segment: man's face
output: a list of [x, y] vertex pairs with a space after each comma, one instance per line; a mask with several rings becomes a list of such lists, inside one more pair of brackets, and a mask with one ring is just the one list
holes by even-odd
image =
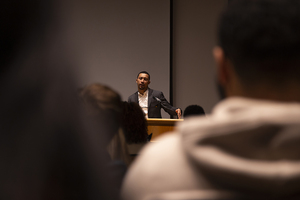
[[141, 72], [136, 80], [137, 85], [139, 90], [146, 91], [148, 88], [148, 84], [149, 86], [150, 82], [148, 74], [142, 73]]

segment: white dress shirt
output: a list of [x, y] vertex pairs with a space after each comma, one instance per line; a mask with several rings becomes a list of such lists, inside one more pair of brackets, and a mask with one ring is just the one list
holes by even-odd
[[145, 94], [142, 94], [138, 92], [138, 99], [140, 107], [141, 107], [145, 114], [145, 117], [148, 118], [148, 90], [147, 90], [143, 93]]

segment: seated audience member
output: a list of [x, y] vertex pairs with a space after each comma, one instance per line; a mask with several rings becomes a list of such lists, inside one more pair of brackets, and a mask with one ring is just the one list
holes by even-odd
[[110, 141], [118, 131], [120, 127], [121, 123], [121, 114], [122, 110], [121, 103], [121, 98], [119, 94], [115, 91], [109, 87], [105, 85], [97, 83], [87, 85], [79, 90], [79, 95], [88, 111], [90, 117], [94, 117], [107, 122], [105, 122], [111, 130], [111, 135], [108, 136]]
[[184, 118], [191, 116], [194, 116], [205, 115], [204, 109], [201, 106], [197, 105], [190, 105], [186, 107], [184, 111], [184, 115], [183, 113]]
[[[114, 136], [108, 146], [108, 152], [110, 156], [113, 161], [119, 161], [117, 162], [123, 161], [126, 165], [127, 166], [126, 168], [131, 164], [132, 160], [132, 159], [130, 156], [124, 133], [122, 129], [119, 129], [119, 130]], [[125, 176], [125, 173], [124, 174]]]
[[[119, 181], [118, 186], [116, 187], [120, 188], [122, 181], [127, 169], [127, 167], [131, 162], [132, 160], [128, 152], [124, 135], [121, 129], [122, 102], [119, 94], [115, 91], [109, 87], [98, 83], [94, 83], [86, 86], [80, 90], [80, 96], [83, 101], [88, 109], [89, 116], [91, 116], [93, 120], [96, 120], [100, 122], [104, 122], [107, 126], [109, 130], [110, 135], [108, 135], [109, 142], [107, 142], [107, 149], [111, 160], [107, 162], [112, 170], [115, 176]], [[99, 134], [103, 134], [103, 132], [99, 131]]]
[[[72, 62], [69, 58], [68, 46], [60, 41], [58, 26], [60, 18], [54, 17], [55, 1], [32, 0], [34, 1], [9, 0], [11, 1], [1, 1], [0, 11], [1, 15], [0, 22], [1, 33], [0, 38], [0, 83], [2, 95], [0, 101], [0, 149], [0, 199], [18, 200], [23, 199], [33, 200], [48, 199], [117, 199], [117, 194], [111, 187], [113, 180], [108, 174], [109, 172], [104, 164], [104, 144], [107, 134], [106, 124], [99, 122], [95, 124], [84, 119], [84, 110], [79, 105], [75, 95], [77, 84], [73, 73], [74, 69], [69, 68]], [[98, 135], [98, 126], [101, 126], [102, 135]]]
[[300, 0], [232, 0], [222, 15], [220, 20], [218, 36], [219, 46], [214, 49], [213, 53], [217, 63], [218, 81], [225, 91], [226, 99], [217, 104], [209, 118], [189, 118], [179, 125], [174, 133], [166, 135], [155, 143], [147, 145], [130, 169], [123, 184], [122, 195], [125, 200], [158, 199], [280, 199], [300, 199], [300, 77]]
[[136, 156], [144, 145], [148, 142], [147, 137], [148, 137], [147, 128], [147, 123], [144, 112], [138, 104], [134, 102], [129, 103], [127, 102], [123, 102], [122, 121], [122, 125], [125, 136], [128, 149], [129, 152], [131, 156]]

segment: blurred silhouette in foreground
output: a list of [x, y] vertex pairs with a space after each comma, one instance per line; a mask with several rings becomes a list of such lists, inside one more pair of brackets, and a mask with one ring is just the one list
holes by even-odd
[[157, 142], [146, 146], [131, 167], [125, 179], [122, 192], [123, 198], [127, 200], [150, 199], [260, 199], [280, 199], [284, 200], [293, 199], [300, 199], [300, 80], [300, 0], [232, 0], [221, 17], [219, 26], [218, 36], [219, 46], [215, 47], [213, 53], [216, 61], [218, 80], [225, 93], [227, 98], [216, 105], [211, 115], [206, 118], [190, 118], [181, 123], [173, 133], [161, 137]]
[[68, 47], [64, 42], [58, 29], [59, 19], [56, 15], [56, 1], [44, 1], [38, 0], [28, 1], [13, 0], [0, 2], [0, 27], [1, 31], [0, 40], [0, 87], [2, 94], [0, 102], [0, 169], [0, 199], [9, 199], [13, 200], [28, 199], [32, 200], [39, 199], [117, 199], [117, 193], [113, 190], [114, 181], [110, 176], [105, 164], [105, 146], [109, 132], [107, 125], [101, 121], [96, 123], [86, 118], [85, 111], [80, 107], [76, 93], [77, 84], [75, 75], [70, 67], [72, 62], [69, 57]]
[[[108, 167], [113, 174], [114, 178], [119, 182], [114, 186], [119, 190], [127, 169], [132, 160], [128, 152], [124, 134], [121, 128], [122, 110], [122, 104], [120, 95], [115, 91], [111, 88], [105, 85], [97, 83], [93, 83], [84, 87], [80, 91], [80, 96], [84, 103], [88, 111], [89, 117], [93, 120], [105, 123], [109, 130], [108, 133], [109, 133], [108, 138], [109, 140], [106, 145], [107, 147], [107, 152], [111, 158], [107, 160]], [[99, 134], [102, 134], [106, 132], [99, 131]]]
[[129, 152], [132, 157], [135, 157], [139, 152], [144, 145], [148, 142], [147, 121], [145, 117], [145, 115], [139, 104], [138, 104], [134, 102], [129, 103], [127, 102], [123, 102], [122, 107], [123, 107], [122, 114], [122, 125], [124, 132], [128, 149]]
[[197, 105], [190, 105], [186, 107], [184, 111], [184, 115], [183, 113], [184, 118], [188, 117], [193, 116], [205, 115], [205, 111], [204, 110], [201, 106]]

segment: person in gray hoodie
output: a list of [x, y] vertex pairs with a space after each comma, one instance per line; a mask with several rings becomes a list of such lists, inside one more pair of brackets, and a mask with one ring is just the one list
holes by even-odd
[[179, 125], [175, 131], [162, 137], [155, 143], [150, 144], [145, 147], [136, 161], [131, 167], [123, 183], [122, 196], [124, 200], [176, 199], [300, 199], [300, 74], [300, 0], [236, 0], [231, 2], [221, 16], [218, 28], [218, 46], [214, 48], [213, 52], [217, 65], [217, 73], [218, 81], [227, 98], [217, 104], [210, 115], [206, 117], [195, 117], [187, 119]]

